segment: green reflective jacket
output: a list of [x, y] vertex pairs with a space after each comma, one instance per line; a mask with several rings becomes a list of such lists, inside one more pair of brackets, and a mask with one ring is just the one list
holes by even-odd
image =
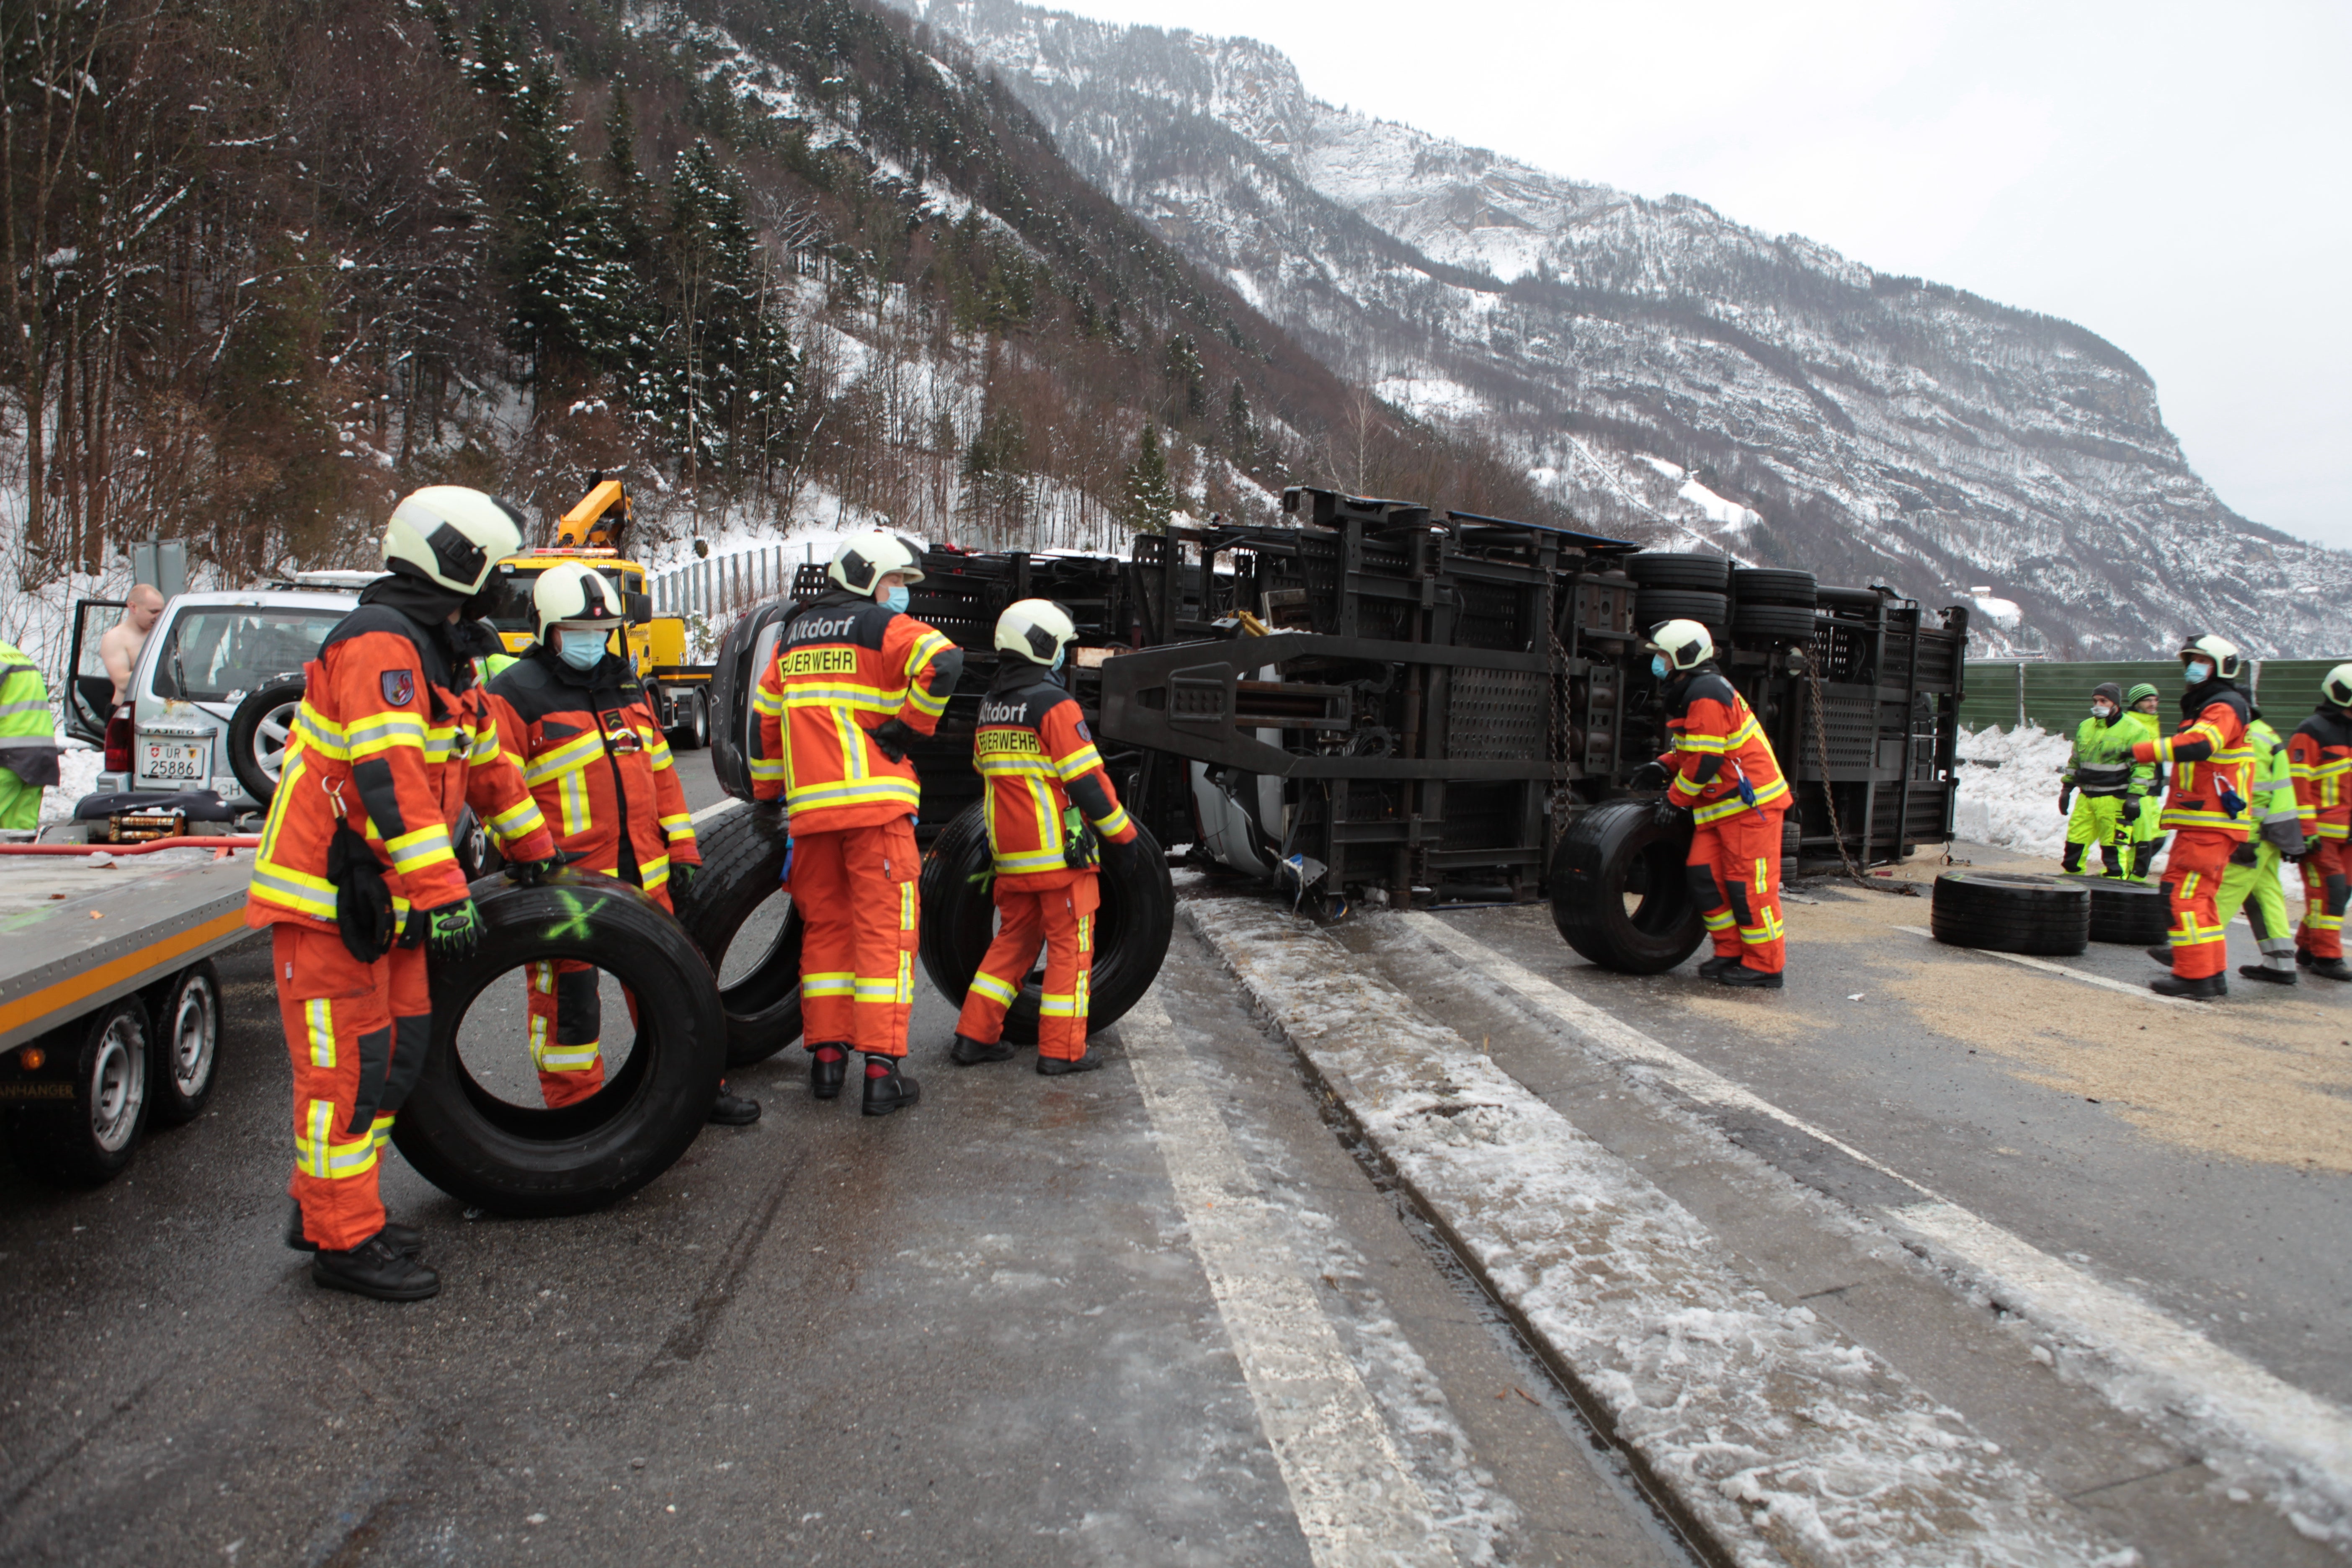
[[2253, 750], [2256, 758], [2249, 793], [2249, 812], [2252, 822], [2261, 824], [2280, 819], [2299, 820], [2289, 755], [2281, 738], [2264, 719], [2255, 718], [2248, 726], [2245, 743]]
[[[2126, 752], [2130, 745], [2143, 741], [2153, 742], [2161, 738], [2158, 716], [2126, 710], [2116, 728], [2119, 731], [2129, 726], [2137, 727], [2125, 742]], [[2135, 796], [2162, 793], [2161, 767], [2154, 763], [2135, 764], [2127, 794]]]
[[2130, 757], [2130, 746], [2142, 737], [2120, 718], [2109, 721], [2095, 716], [2085, 718], [2078, 727], [2063, 781], [2088, 796], [2113, 796], [2129, 794], [2135, 768]]
[[35, 738], [44, 744], [53, 743], [55, 726], [45, 680], [37, 668], [15, 646], [0, 641], [0, 742]]

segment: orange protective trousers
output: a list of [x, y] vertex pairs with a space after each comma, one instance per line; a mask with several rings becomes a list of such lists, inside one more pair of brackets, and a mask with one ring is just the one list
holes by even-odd
[[396, 947], [373, 964], [354, 960], [337, 933], [283, 921], [273, 926], [273, 965], [292, 1070], [296, 1163], [288, 1189], [301, 1207], [305, 1237], [324, 1249], [349, 1250], [380, 1233], [387, 1217], [379, 1195], [378, 1166], [396, 1114], [421, 1071], [430, 1036], [432, 1008], [424, 949]]
[[919, 944], [919, 876], [920, 868], [910, 817], [887, 824], [794, 836], [788, 889], [805, 926], [801, 957], [803, 1037], [810, 1050], [829, 1043], [889, 1057], [905, 1057], [912, 999], [914, 964]]
[[1046, 952], [1037, 1046], [1041, 1058], [1076, 1060], [1086, 1055], [1096, 913], [1099, 903], [1099, 873], [1086, 872], [1061, 888], [1010, 889], [1000, 879], [992, 893], [1000, 916], [1000, 928], [970, 987], [956, 1026], [957, 1034], [981, 1044], [992, 1044], [1002, 1037], [1005, 1015], [1032, 970], [1042, 941]]
[[2305, 915], [2297, 933], [2297, 946], [2317, 960], [2342, 958], [2341, 929], [2352, 882], [2347, 882], [2347, 872], [2352, 872], [2352, 847], [2344, 839], [2313, 839], [2300, 866], [2306, 897]]
[[2227, 963], [2226, 930], [2219, 917], [2218, 899], [2230, 858], [2242, 839], [2211, 828], [2179, 827], [2173, 839], [2162, 880], [2173, 916], [2169, 937], [2175, 975], [2186, 980], [2221, 975]]
[[[601, 1050], [602, 1010], [597, 969], [583, 961], [566, 959], [530, 964], [526, 968], [529, 1046], [547, 1108], [557, 1109], [590, 1098], [604, 1084], [604, 1067]], [[633, 1027], [638, 1021], [637, 1005], [633, 993], [622, 992]], [[666, 885], [648, 895], [667, 910], [674, 908]]]
[[1780, 869], [1784, 810], [1769, 807], [1744, 810], [1696, 828], [1685, 868], [1717, 956], [1739, 959], [1745, 967], [1767, 973], [1781, 973], [1785, 963], [1785, 944], [1780, 906]]

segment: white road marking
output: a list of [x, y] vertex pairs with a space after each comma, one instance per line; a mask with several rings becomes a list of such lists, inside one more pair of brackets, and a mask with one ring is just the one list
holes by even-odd
[[[2107, 989], [2133, 998], [2177, 1007], [2203, 1008], [2208, 1005], [2183, 998], [2164, 996], [2148, 989], [2145, 984], [2137, 985], [2078, 970], [2037, 957], [1992, 950], [1964, 947], [1938, 942], [1955, 952], [2000, 960]], [[1899, 924], [1892, 929], [1932, 941], [1937, 941], [1929, 929]]]
[[1318, 1568], [1357, 1568], [1377, 1563], [1453, 1564], [1457, 1560], [1384, 1420], [1298, 1267], [1241, 1153], [1154, 990], [1127, 1015], [1119, 1030], [1196, 1253], [1208, 1278], [1265, 1432]]
[[[1647, 1067], [1694, 1101], [1769, 1117], [1917, 1192], [1921, 1201], [1877, 1210], [1892, 1226], [1917, 1239], [1938, 1263], [1973, 1276], [2004, 1309], [2027, 1317], [2070, 1350], [2070, 1370], [2087, 1371], [2103, 1363], [2107, 1375], [2089, 1378], [2119, 1408], [2147, 1416], [2185, 1415], [2202, 1438], [2261, 1463], [2275, 1501], [2305, 1532], [2352, 1544], [2352, 1413], [2282, 1380], [2131, 1295], [2045, 1253], [1904, 1174], [1655, 1040], [1446, 923], [1418, 912], [1402, 917], [1412, 931], [1565, 1026], [1572, 1037], [1597, 1054]], [[2226, 1474], [2232, 1467], [2209, 1448], [2204, 1458]]]

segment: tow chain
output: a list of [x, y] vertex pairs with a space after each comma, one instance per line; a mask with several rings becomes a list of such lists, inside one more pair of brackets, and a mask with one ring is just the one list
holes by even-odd
[[1859, 868], [1847, 848], [1832, 787], [1821, 672], [1812, 649], [1804, 653], [1811, 699], [1811, 724], [1823, 800], [1846, 878], [1867, 889], [1917, 897], [1916, 886], [1889, 878], [1870, 878]]

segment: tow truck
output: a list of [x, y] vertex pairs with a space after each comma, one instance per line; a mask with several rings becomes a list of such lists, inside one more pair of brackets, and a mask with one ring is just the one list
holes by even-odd
[[530, 594], [537, 577], [562, 561], [578, 561], [602, 573], [624, 596], [627, 656], [674, 750], [694, 750], [708, 745], [710, 732], [709, 687], [713, 666], [686, 661], [687, 627], [682, 617], [655, 616], [646, 586], [649, 568], [625, 556], [625, 537], [634, 514], [621, 480], [594, 474], [588, 492], [557, 521], [554, 542], [506, 559], [500, 564], [511, 574], [513, 592], [505, 614], [491, 617], [509, 655], [522, 653], [537, 639]]

